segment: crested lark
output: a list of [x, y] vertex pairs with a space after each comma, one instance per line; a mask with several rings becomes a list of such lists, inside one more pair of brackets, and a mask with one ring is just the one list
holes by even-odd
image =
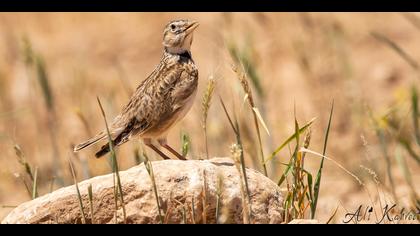
[[[193, 32], [199, 24], [195, 21], [181, 20], [173, 21], [165, 26], [163, 39], [164, 51], [160, 62], [155, 69], [145, 80], [140, 83], [127, 105], [123, 108], [121, 113], [113, 121], [110, 126], [110, 133], [115, 146], [121, 145], [133, 138], [138, 137], [142, 138], [143, 142], [165, 159], [170, 158], [160, 151], [151, 141], [154, 140], [180, 159], [186, 159], [167, 144], [166, 134], [172, 126], [183, 118], [192, 106], [196, 94], [198, 81], [198, 71], [191, 56], [190, 50], [193, 38]], [[98, 134], [94, 137], [76, 146], [73, 150], [76, 152], [107, 138], [106, 130]], [[98, 158], [109, 152], [109, 144], [105, 144], [101, 148], [95, 155]]]

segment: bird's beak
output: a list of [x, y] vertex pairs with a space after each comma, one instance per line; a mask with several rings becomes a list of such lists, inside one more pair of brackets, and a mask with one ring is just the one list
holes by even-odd
[[193, 32], [199, 25], [200, 24], [196, 21], [191, 21], [193, 22], [190, 22], [186, 28], [185, 32], [186, 32], [187, 35]]

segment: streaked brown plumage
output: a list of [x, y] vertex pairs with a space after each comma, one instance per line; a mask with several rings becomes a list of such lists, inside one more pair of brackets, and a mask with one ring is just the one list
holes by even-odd
[[[144, 80], [139, 85], [128, 103], [123, 109], [121, 113], [115, 118], [110, 126], [110, 132], [115, 146], [119, 146], [135, 137], [139, 137], [143, 139], [144, 143], [155, 151], [164, 158], [169, 158], [152, 144], [152, 140], [156, 140], [161, 146], [166, 148], [180, 159], [186, 159], [170, 147], [166, 142], [166, 135], [170, 128], [184, 117], [191, 107], [196, 94], [198, 82], [198, 71], [192, 59], [190, 49], [193, 36], [193, 32], [198, 25], [197, 22], [185, 20], [171, 21], [165, 28], [163, 41], [164, 52], [160, 62], [152, 73]], [[76, 152], [107, 138], [106, 132], [104, 131], [94, 137], [76, 146], [73, 150]], [[105, 144], [96, 154], [96, 157], [100, 157], [109, 152], [109, 144]]]

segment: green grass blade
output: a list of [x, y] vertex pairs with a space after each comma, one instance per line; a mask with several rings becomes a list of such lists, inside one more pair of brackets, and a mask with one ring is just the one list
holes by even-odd
[[220, 101], [222, 106], [227, 118], [228, 118], [229, 124], [230, 124], [233, 131], [234, 131], [234, 132], [236, 136], [238, 132], [235, 127], [229, 114], [223, 101], [221, 97], [219, 95], [219, 99]]
[[32, 191], [30, 187], [26, 181], [25, 180], [23, 176], [19, 176], [20, 181], [21, 180], [25, 187], [26, 192], [27, 192], [29, 197], [32, 198]]
[[91, 213], [91, 224], [94, 224], [94, 216], [93, 201], [93, 195], [92, 186], [93, 185], [89, 184], [88, 189], [88, 194], [90, 207]]
[[289, 193], [287, 196], [285, 203], [284, 209], [285, 211], [285, 216], [284, 218], [285, 222], [289, 222], [289, 217], [290, 219], [289, 213], [289, 209], [292, 204], [292, 195]]
[[[235, 118], [235, 124], [233, 124], [232, 120], [221, 97], [219, 95], [219, 98], [225, 113], [234, 132], [235, 133], [237, 145], [239, 146], [241, 150], [240, 157], [240, 163], [242, 171], [245, 184], [246, 193], [249, 203], [249, 190], [247, 177], [246, 173], [245, 162], [243, 151], [243, 147], [242, 144], [240, 131], [239, 126], [239, 125], [236, 115]], [[251, 217], [251, 216], [252, 215], [248, 216]], [[250, 213], [251, 215], [251, 210]]]
[[54, 175], [51, 179], [49, 186], [49, 193], [51, 193], [53, 191], [55, 178]]
[[191, 142], [190, 136], [188, 134], [184, 133], [183, 132], [181, 137], [182, 149], [182, 156], [185, 157], [186, 157], [190, 150]]
[[413, 149], [410, 142], [406, 140], [400, 139], [399, 140], [400, 144], [405, 148], [410, 157], [412, 157], [420, 166], [420, 157]]
[[133, 150], [134, 155], [134, 159], [137, 166], [138, 165], [142, 163], [142, 159], [140, 153], [140, 151], [138, 147], [135, 147]]
[[332, 118], [334, 107], [334, 102], [333, 100], [331, 107], [327, 129], [325, 133], [325, 136], [323, 148], [323, 154], [325, 157], [327, 145], [330, 129]]
[[384, 129], [380, 127], [379, 122], [374, 118], [372, 110], [368, 107], [368, 114], [373, 124], [377, 138], [378, 138], [382, 155], [385, 161], [386, 167], [387, 176], [391, 187], [392, 194], [394, 198], [395, 202], [397, 198], [396, 196], [394, 179], [392, 171], [391, 161], [390, 156], [388, 152], [388, 146], [389, 146], [385, 133]]
[[401, 152], [399, 148], [398, 147], [395, 151], [395, 157], [397, 161], [399, 167], [410, 189], [412, 201], [414, 202], [417, 197], [417, 194], [415, 186], [412, 180], [412, 174], [411, 174], [406, 162], [405, 158], [401, 155]]
[[288, 174], [292, 168], [293, 164], [293, 160], [294, 159], [290, 158], [289, 163], [288, 163], [286, 168], [277, 184], [279, 186], [281, 186], [284, 181], [286, 178]]
[[377, 40], [385, 44], [393, 50], [405, 61], [411, 66], [414, 70], [419, 71], [420, 68], [419, 65], [414, 58], [405, 51], [398, 45], [393, 41], [384, 35], [381, 34], [376, 32], [371, 32], [371, 36], [372, 36]]
[[295, 116], [295, 133], [296, 147], [299, 147], [300, 139], [300, 132], [301, 134], [299, 127], [299, 125]]
[[151, 163], [148, 158], [147, 154], [144, 153], [145, 160], [144, 163], [146, 169], [148, 173], [152, 183], [153, 190], [155, 197], [157, 205], [159, 217], [160, 224], [163, 224], [164, 221], [163, 216], [161, 211], [161, 207], [158, 194], [157, 188], [154, 176], [153, 167]]
[[420, 146], [420, 135], [419, 120], [420, 112], [419, 114], [418, 101], [418, 94], [417, 90], [415, 86], [413, 86], [412, 89], [411, 101], [412, 105], [412, 115], [414, 131], [415, 136], [417, 144]]
[[241, 150], [240, 154], [240, 162], [243, 178], [243, 180], [245, 184], [245, 189], [246, 193], [247, 201], [249, 204], [249, 215], [248, 219], [251, 220], [252, 213], [251, 208], [250, 196], [248, 180], [246, 172], [246, 167], [244, 153], [242, 144], [241, 137], [239, 129], [239, 124], [237, 119], [235, 119], [235, 123], [237, 132], [237, 143], [239, 146]]
[[[105, 114], [103, 107], [100, 101], [99, 97], [97, 97], [97, 99], [104, 121], [106, 128], [108, 140], [110, 151], [112, 161], [113, 171], [114, 175], [116, 176], [117, 184], [117, 190], [118, 188], [121, 203], [123, 212], [123, 220], [125, 224], [126, 222], [126, 213], [123, 195], [122, 186], [120, 178], [119, 171], [118, 163], [116, 155], [114, 148], [113, 140], [112, 140]], [[117, 196], [114, 197], [117, 198]]]
[[311, 210], [311, 218], [314, 219], [316, 211], [317, 204], [318, 200], [320, 187], [323, 165], [325, 157], [327, 145], [330, 129], [332, 118], [334, 106], [334, 102], [333, 100], [331, 107], [328, 124], [325, 134], [324, 144], [323, 149], [323, 155], [317, 175], [314, 186], [314, 196], [313, 207]]
[[300, 140], [299, 125], [296, 116], [296, 111], [294, 111], [294, 114], [295, 132], [296, 133], [295, 138], [296, 144], [294, 153], [291, 159], [292, 161], [292, 174], [293, 178], [292, 193], [292, 205], [294, 210], [292, 212], [292, 217], [294, 218], [298, 218], [298, 211], [299, 207], [295, 205], [298, 204], [298, 193], [301, 189], [300, 190], [299, 177], [299, 170], [300, 166], [298, 164], [298, 160], [300, 156], [301, 158], [301, 153], [298, 152], [300, 145]]
[[47, 107], [49, 111], [53, 110], [53, 96], [52, 94], [48, 76], [47, 73], [44, 60], [39, 56], [37, 56], [35, 62], [37, 75], [38, 81], [41, 87], [42, 93]]
[[71, 172], [75, 186], [77, 193], [78, 200], [79, 204], [79, 208], [82, 216], [82, 223], [85, 224], [86, 224], [86, 217], [84, 212], [84, 208], [82, 199], [78, 185], [78, 183], [76, 177], [75, 171], [72, 163], [70, 159], [68, 159]]
[[312, 174], [309, 173], [309, 172], [305, 172], [307, 173], [307, 182], [309, 190], [309, 198], [308, 200], [310, 201], [311, 209], [313, 208], [313, 178]]
[[[301, 128], [300, 127], [299, 132], [296, 132], [292, 135], [277, 148], [271, 155], [271, 156], [266, 159], [265, 162], [266, 163], [276, 156], [278, 152], [279, 152], [288, 144], [293, 140], [295, 139], [297, 135], [301, 134], [303, 132], [309, 127], [311, 126], [316, 119], [317, 118], [314, 118], [306, 124]], [[297, 134], [298, 133], [300, 134]]]

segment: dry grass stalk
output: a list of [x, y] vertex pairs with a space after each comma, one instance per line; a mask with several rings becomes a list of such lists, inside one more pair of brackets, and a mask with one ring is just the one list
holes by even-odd
[[[154, 194], [156, 201], [158, 210], [159, 218], [160, 223], [163, 224], [164, 220], [161, 210], [161, 207], [159, 198], [156, 184], [154, 174], [152, 163], [149, 160], [147, 154], [143, 153], [145, 160], [144, 164], [147, 171], [151, 180]], [[169, 210], [168, 211], [169, 213]], [[168, 213], [167, 214], [168, 216]]]
[[25, 156], [22, 150], [18, 144], [15, 144], [14, 147], [15, 153], [17, 157], [19, 164], [23, 167], [26, 174], [30, 181], [32, 188], [31, 190], [30, 185], [26, 182], [25, 177], [19, 174], [17, 175], [22, 181], [28, 193], [32, 199], [36, 198], [38, 196], [37, 185], [37, 172], [35, 176], [32, 172], [32, 169], [30, 165], [27, 161]]
[[[254, 122], [258, 138], [260, 154], [261, 162], [263, 166], [264, 176], [268, 176], [266, 164], [264, 160], [264, 156], [263, 147], [260, 131], [258, 120], [260, 117], [260, 121], [265, 125], [262, 126], [266, 127], [265, 123], [262, 120], [257, 108], [256, 108], [251, 89], [247, 80], [246, 77], [245, 73], [240, 72], [234, 65], [232, 69], [237, 75], [237, 76], [246, 95], [247, 100], [253, 112]], [[266, 128], [266, 129], [268, 133], [268, 129]]]
[[219, 219], [221, 207], [221, 201], [223, 189], [223, 176], [219, 174], [218, 176], [217, 174], [217, 178], [216, 195], [216, 224], [220, 223], [219, 222]]
[[207, 160], [209, 157], [208, 150], [208, 146], [207, 127], [207, 123], [208, 113], [211, 103], [212, 96], [215, 88], [215, 79], [211, 75], [208, 81], [207, 86], [207, 87], [202, 99], [202, 127], [204, 131], [205, 141], [206, 154]]
[[245, 186], [245, 179], [244, 174], [242, 171], [241, 157], [242, 149], [239, 144], [233, 144], [231, 147], [231, 154], [234, 161], [236, 167], [239, 173], [240, 179], [240, 188], [242, 197], [243, 207], [243, 223], [248, 224], [250, 223], [251, 213], [250, 199], [249, 198], [248, 192]]
[[202, 216], [203, 224], [206, 224], [207, 222], [207, 188], [207, 182], [206, 173], [204, 169], [203, 172], [203, 180], [202, 197]]

